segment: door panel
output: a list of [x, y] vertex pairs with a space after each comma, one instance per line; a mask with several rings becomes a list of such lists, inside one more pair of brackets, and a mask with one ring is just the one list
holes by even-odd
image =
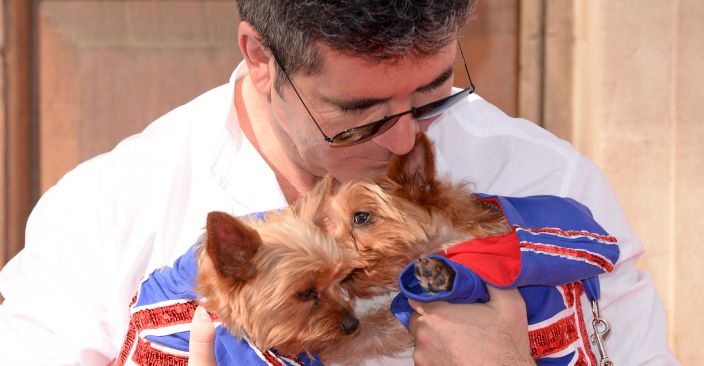
[[38, 94], [39, 188], [42, 193], [56, 182], [62, 175], [80, 162], [111, 149], [122, 138], [139, 131], [156, 118], [213, 87], [227, 82], [232, 71], [241, 58], [236, 42], [236, 12], [231, 1], [41, 1], [37, 13], [38, 47]]

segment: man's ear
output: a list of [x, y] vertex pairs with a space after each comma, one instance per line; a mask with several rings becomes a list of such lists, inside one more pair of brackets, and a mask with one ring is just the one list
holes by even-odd
[[421, 131], [418, 135], [413, 149], [405, 155], [395, 157], [390, 160], [387, 172], [387, 176], [394, 181], [402, 186], [405, 186], [413, 182], [420, 184], [428, 184], [435, 181], [435, 168], [433, 148], [432, 144], [425, 134]]
[[207, 217], [207, 235], [206, 250], [219, 275], [225, 277], [243, 281], [253, 277], [256, 273], [254, 261], [254, 256], [261, 245], [261, 238], [257, 232], [229, 214], [222, 212], [210, 212]]
[[248, 74], [254, 86], [259, 93], [266, 95], [270, 94], [274, 79], [274, 69], [270, 62], [272, 56], [270, 50], [261, 43], [259, 33], [247, 22], [242, 21], [239, 25], [238, 34], [238, 41], [241, 52], [248, 68]]

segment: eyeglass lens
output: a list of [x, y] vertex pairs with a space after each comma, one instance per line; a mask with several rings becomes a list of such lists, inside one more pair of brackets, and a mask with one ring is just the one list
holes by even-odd
[[404, 112], [391, 116], [389, 116], [377, 121], [343, 131], [332, 137], [330, 142], [331, 146], [339, 147], [348, 146], [366, 141], [385, 132], [392, 127], [404, 114], [411, 114], [415, 119], [422, 120], [432, 118], [442, 113], [455, 104], [467, 95], [472, 93], [474, 90], [473, 86], [470, 87], [450, 96]]

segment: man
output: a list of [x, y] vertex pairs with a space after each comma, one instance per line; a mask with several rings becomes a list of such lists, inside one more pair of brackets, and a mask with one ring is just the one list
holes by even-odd
[[[238, 41], [244, 57], [229, 84], [213, 90], [160, 118], [140, 134], [125, 140], [111, 152], [79, 165], [43, 196], [28, 221], [25, 249], [0, 273], [0, 290], [6, 299], [0, 310], [0, 358], [4, 364], [102, 364], [115, 357], [127, 326], [127, 306], [141, 278], [154, 269], [171, 263], [199, 237], [208, 211], [219, 210], [239, 215], [279, 208], [305, 194], [327, 172], [341, 182], [383, 171], [392, 156], [410, 152], [418, 132], [425, 129], [435, 142], [438, 168], [453, 178], [475, 181], [478, 191], [506, 195], [552, 194], [572, 197], [591, 207], [597, 220], [621, 241], [621, 260], [615, 271], [602, 277], [601, 311], [615, 329], [606, 347], [616, 364], [676, 364], [666, 345], [663, 309], [649, 279], [636, 270], [635, 261], [643, 251], [597, 167], [563, 142], [527, 121], [511, 119], [467, 89], [452, 97], [452, 66], [458, 54], [456, 38], [467, 17], [471, 1], [401, 2], [355, 1], [241, 1]], [[516, 292], [492, 292], [493, 301], [480, 305], [416, 304], [417, 314], [410, 325], [418, 341], [413, 357], [418, 364], [530, 363], [524, 309]]]

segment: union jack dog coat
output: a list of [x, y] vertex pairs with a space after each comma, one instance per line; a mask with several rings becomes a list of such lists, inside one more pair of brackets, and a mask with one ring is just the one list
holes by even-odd
[[423, 302], [444, 300], [453, 303], [485, 302], [489, 300], [486, 284], [501, 288], [517, 288], [525, 301], [529, 327], [529, 337], [532, 355], [539, 365], [596, 365], [597, 361], [591, 350], [579, 297], [585, 292], [589, 300], [598, 300], [600, 293], [598, 275], [612, 270], [619, 256], [617, 240], [596, 223], [587, 207], [571, 199], [552, 196], [537, 196], [518, 198], [477, 194], [481, 199], [495, 202], [502, 209], [513, 231], [507, 234], [469, 241], [457, 245], [434, 257], [451, 266], [455, 272], [455, 279], [451, 291], [432, 293], [424, 291], [416, 277], [413, 263], [407, 266], [399, 276], [401, 292], [392, 303], [392, 311], [406, 327], [413, 311], [408, 304], [408, 298]]
[[[197, 272], [196, 253], [198, 246], [204, 242], [204, 236], [183, 255], [176, 260], [172, 267], [164, 267], [153, 272], [142, 281], [130, 307], [130, 322], [126, 338], [118, 357], [113, 363], [114, 366], [130, 365], [169, 366], [187, 366], [190, 334], [190, 324], [197, 306], [199, 296], [195, 293]], [[311, 359], [303, 354], [298, 356], [282, 355], [273, 350], [259, 350], [246, 339], [239, 339], [233, 336], [220, 324], [215, 316], [211, 315], [216, 328], [215, 353], [218, 365], [266, 365], [281, 366], [322, 365], [317, 357]]]

